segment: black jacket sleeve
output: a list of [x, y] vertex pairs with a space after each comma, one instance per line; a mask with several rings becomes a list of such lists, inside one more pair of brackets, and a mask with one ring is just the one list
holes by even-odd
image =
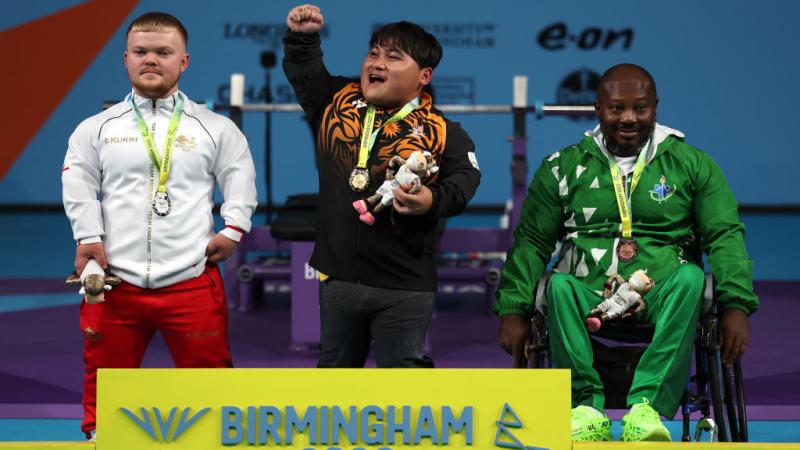
[[323, 54], [320, 44], [320, 33], [306, 34], [287, 30], [284, 40], [284, 52], [283, 67], [285, 75], [295, 91], [297, 98], [311, 124], [317, 124], [320, 116], [335, 92], [351, 80], [344, 77], [335, 77], [330, 74], [323, 63]]
[[475, 145], [464, 130], [458, 124], [447, 121], [447, 138], [440, 168], [439, 179], [429, 187], [433, 196], [433, 203], [428, 214], [434, 218], [448, 217], [460, 214], [465, 208], [469, 200], [473, 197], [480, 182], [481, 175], [475, 156]]

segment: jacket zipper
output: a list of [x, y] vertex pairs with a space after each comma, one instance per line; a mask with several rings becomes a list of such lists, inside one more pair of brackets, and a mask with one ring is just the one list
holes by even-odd
[[[360, 244], [362, 224], [357, 215], [355, 215], [356, 219], [357, 232], [356, 237], [356, 251], [357, 261], [361, 259], [360, 256]], [[357, 278], [356, 284], [360, 284], [360, 276]], [[360, 269], [359, 271], [358, 269], [358, 274], [360, 275]]]
[[[151, 160], [150, 165], [150, 179], [148, 183], [148, 194], [146, 200], [146, 226], [147, 230], [146, 237], [146, 257], [145, 278], [143, 282], [145, 288], [151, 288], [152, 251], [152, 230], [153, 212], [151, 203], [154, 196], [153, 185], [155, 178], [154, 174], [155, 166]], [[151, 111], [152, 115], [151, 134], [155, 140], [155, 132], [157, 117], [157, 103], [156, 99], [152, 99], [152, 106]]]
[[[360, 258], [360, 249], [361, 237], [360, 237], [363, 224], [360, 220], [356, 220], [357, 225], [356, 246], [356, 253]], [[374, 154], [371, 150], [368, 156], [366, 167], [367, 171], [371, 173], [371, 168], [374, 157]], [[377, 127], [378, 130], [383, 127], [386, 117], [384, 117], [380, 127]], [[380, 133], [378, 133], [373, 144], [373, 148], [377, 141]], [[357, 278], [356, 284], [360, 284], [360, 276]], [[363, 118], [361, 118], [361, 119], [363, 123]], [[360, 270], [357, 272], [360, 274]], [[375, 131], [373, 128], [373, 132]]]

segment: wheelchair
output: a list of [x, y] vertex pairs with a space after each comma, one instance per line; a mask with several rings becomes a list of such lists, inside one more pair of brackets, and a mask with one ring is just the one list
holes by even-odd
[[[702, 416], [695, 426], [694, 441], [700, 441], [704, 432], [709, 434], [709, 441], [732, 442], [748, 442], [748, 431], [741, 362], [738, 358], [731, 366], [722, 366], [720, 348], [717, 336], [718, 331], [719, 311], [714, 298], [714, 281], [711, 274], [706, 274], [703, 304], [695, 338], [694, 353], [695, 374], [689, 376], [681, 405], [683, 428], [681, 441], [693, 441], [690, 432], [690, 416], [699, 411]], [[606, 397], [606, 409], [627, 409], [626, 396], [631, 386], [634, 372], [641, 356], [654, 335], [655, 326], [621, 321], [606, 323], [597, 333], [589, 333], [594, 351], [594, 366], [600, 375]], [[548, 350], [549, 339], [543, 304], [550, 274], [546, 274], [539, 282], [536, 293], [534, 314], [531, 320], [531, 340], [528, 365], [533, 368], [553, 367]], [[608, 346], [597, 338], [621, 344], [620, 346]]]

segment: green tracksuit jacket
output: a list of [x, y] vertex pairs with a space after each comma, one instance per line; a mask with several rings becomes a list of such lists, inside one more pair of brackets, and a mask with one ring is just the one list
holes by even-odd
[[758, 300], [752, 289], [752, 264], [744, 245], [744, 227], [738, 218], [738, 206], [719, 167], [708, 155], [684, 142], [682, 133], [657, 124], [648, 153], [647, 163], [637, 187], [631, 195], [633, 237], [638, 245], [638, 255], [630, 262], [620, 261], [615, 252], [616, 245], [621, 236], [621, 222], [612, 184], [608, 158], [596, 141], [597, 128], [576, 145], [565, 148], [543, 160], [532, 181], [522, 208], [520, 222], [514, 232], [515, 240], [503, 269], [494, 312], [500, 315], [514, 314], [531, 316], [536, 286], [559, 240], [564, 243], [553, 271], [573, 274], [600, 294], [609, 274], [618, 273], [627, 279], [634, 270], [645, 269], [657, 284], [683, 263], [694, 263], [702, 267], [700, 250], [706, 253], [715, 279], [718, 300], [725, 308], [736, 308], [750, 314], [758, 308]]

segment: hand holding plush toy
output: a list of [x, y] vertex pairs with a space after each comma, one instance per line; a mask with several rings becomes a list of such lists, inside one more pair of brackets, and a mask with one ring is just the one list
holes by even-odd
[[[619, 275], [612, 276], [606, 285], [605, 300], [592, 309], [584, 324], [590, 332], [597, 332], [601, 327], [603, 322], [631, 316], [645, 309], [646, 305], [642, 297], [654, 287], [654, 282], [643, 270], [637, 270], [630, 277], [629, 281], [625, 282]], [[614, 282], [618, 282], [619, 286], [614, 294], [609, 295]]]
[[84, 295], [85, 301], [90, 304], [96, 304], [104, 301], [104, 292], [121, 283], [120, 277], [112, 275], [106, 275], [102, 268], [94, 259], [90, 259], [79, 277], [76, 273], [71, 274], [66, 280], [66, 285], [77, 286], [81, 286], [79, 293]]
[[353, 207], [359, 214], [359, 219], [370, 226], [375, 223], [374, 213], [379, 212], [387, 206], [392, 204], [394, 196], [392, 191], [399, 187], [412, 194], [419, 192], [424, 182], [437, 172], [438, 168], [430, 152], [426, 151], [413, 151], [407, 160], [395, 155], [389, 162], [385, 180], [378, 189], [375, 194], [362, 200], [358, 200], [353, 203]]

